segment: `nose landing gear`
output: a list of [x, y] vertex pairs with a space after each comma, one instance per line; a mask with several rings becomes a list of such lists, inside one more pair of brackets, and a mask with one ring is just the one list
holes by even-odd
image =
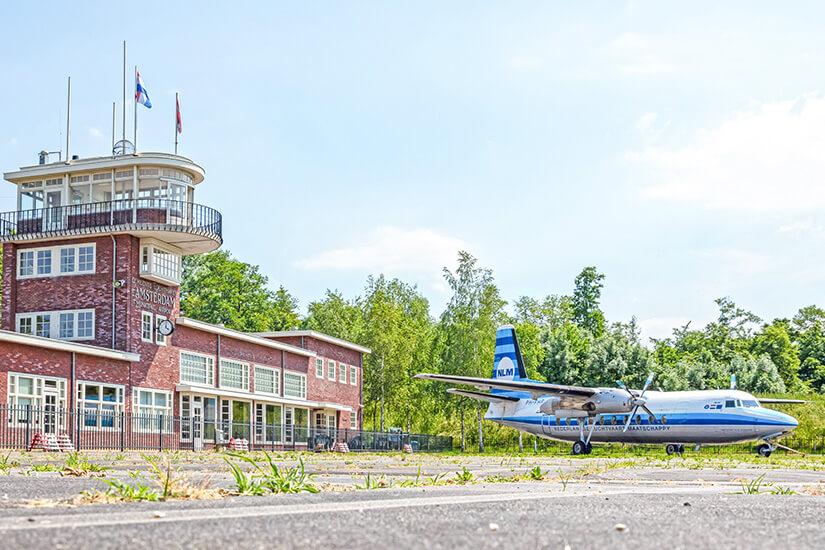
[[774, 447], [768, 443], [764, 443], [757, 448], [757, 453], [761, 456], [766, 458], [769, 457], [774, 449]]

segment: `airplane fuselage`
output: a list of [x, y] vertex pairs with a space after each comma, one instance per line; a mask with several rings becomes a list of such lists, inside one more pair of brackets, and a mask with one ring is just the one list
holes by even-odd
[[[587, 437], [595, 421], [590, 441], [656, 444], [731, 444], [781, 436], [798, 427], [796, 419], [783, 413], [760, 406], [756, 397], [745, 392], [733, 390], [712, 390], [705, 391], [661, 392], [649, 391], [644, 395], [646, 404], [653, 416], [642, 410], [638, 411], [625, 431], [625, 425], [629, 412], [617, 412], [615, 406], [604, 407], [611, 412], [593, 411], [589, 412], [557, 410], [554, 414], [546, 414], [539, 409], [550, 397], [531, 398], [529, 394], [520, 392], [505, 392], [510, 397], [518, 397], [518, 402], [491, 403], [485, 415], [486, 419], [544, 438], [574, 442], [582, 438], [582, 430]], [[616, 388], [599, 388], [608, 399], [618, 394]]]

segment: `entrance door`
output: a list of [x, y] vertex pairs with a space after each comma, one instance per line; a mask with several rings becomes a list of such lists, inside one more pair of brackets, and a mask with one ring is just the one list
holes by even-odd
[[43, 429], [44, 433], [57, 435], [57, 428], [58, 424], [57, 417], [57, 409], [58, 395], [55, 393], [44, 393]]
[[191, 410], [193, 425], [192, 427], [193, 431], [193, 450], [198, 451], [203, 450], [203, 405], [201, 401], [197, 400], [192, 403], [192, 412]]
[[290, 407], [286, 407], [284, 414], [285, 436], [285, 443], [289, 444], [293, 443], [294, 437], [293, 432], [294, 428], [293, 423], [293, 409]]
[[61, 208], [63, 203], [62, 198], [63, 193], [62, 190], [54, 190], [52, 191], [46, 191], [45, 196], [44, 225], [44, 231], [51, 231], [64, 229], [66, 225], [66, 212], [64, 208]]

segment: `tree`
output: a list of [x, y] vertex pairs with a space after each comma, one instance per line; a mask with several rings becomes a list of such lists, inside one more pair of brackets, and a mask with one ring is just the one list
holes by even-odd
[[792, 343], [787, 328], [787, 321], [776, 320], [773, 324], [764, 326], [761, 333], [755, 336], [752, 347], [754, 355], [758, 356], [767, 355], [776, 366], [786, 388], [799, 389], [800, 383], [798, 373], [800, 366], [800, 362], [797, 349]]
[[345, 299], [339, 291], [334, 291], [327, 289], [324, 299], [312, 302], [308, 306], [308, 314], [302, 325], [304, 329], [316, 330], [332, 336], [354, 342], [358, 342], [362, 339], [364, 325], [361, 301], [359, 296], [350, 301]]
[[737, 389], [753, 393], [783, 393], [787, 390], [779, 371], [768, 355], [763, 355], [757, 358], [741, 356], [736, 356], [730, 364], [730, 373], [736, 375]]
[[[467, 252], [459, 251], [459, 267], [454, 273], [444, 267], [444, 276], [453, 294], [440, 320], [438, 329], [441, 335], [442, 364], [449, 373], [471, 376], [488, 377], [493, 364], [496, 327], [506, 319], [503, 308], [506, 303], [501, 297], [490, 270], [477, 267], [477, 260]], [[477, 402], [479, 446], [479, 450], [483, 452], [482, 418], [480, 404]], [[461, 432], [462, 450], [465, 450], [465, 436], [463, 426], [463, 412], [464, 400], [459, 401], [462, 428]]]
[[208, 254], [184, 257], [182, 282], [180, 289], [180, 309], [182, 315], [245, 332], [257, 332], [287, 329], [297, 323], [297, 303], [282, 286], [276, 294], [267, 288], [268, 278], [261, 274], [259, 266], [248, 264], [234, 259], [228, 251], [217, 251]]
[[599, 307], [599, 302], [603, 285], [604, 275], [597, 272], [594, 266], [584, 268], [575, 280], [575, 288], [572, 299], [573, 317], [577, 325], [588, 330], [595, 336], [599, 336], [604, 332], [605, 322], [604, 314]]

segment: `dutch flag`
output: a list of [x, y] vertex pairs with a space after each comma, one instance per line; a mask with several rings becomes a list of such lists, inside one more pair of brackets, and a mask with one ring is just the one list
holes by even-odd
[[138, 103], [143, 104], [145, 107], [150, 108], [152, 107], [148, 94], [143, 84], [143, 81], [138, 71], [137, 73], [136, 82], [136, 86], [135, 99]]

